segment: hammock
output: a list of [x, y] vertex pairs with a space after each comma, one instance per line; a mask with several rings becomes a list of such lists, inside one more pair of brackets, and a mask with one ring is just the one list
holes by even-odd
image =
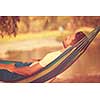
[[[7, 74], [6, 73], [5, 79], [7, 76], [8, 73], [8, 77], [10, 74], [10, 79], [12, 78], [14, 79], [12, 80], [7, 79], [9, 80], [6, 80], [6, 79], [0, 81], [11, 82], [26, 83], [41, 83], [49, 80], [61, 73], [63, 72], [73, 64], [85, 51], [89, 45], [93, 40], [99, 32], [100, 31], [100, 27], [96, 27], [88, 36], [83, 38], [77, 43], [71, 47], [66, 49], [64, 52], [53, 61], [43, 68], [30, 76], [24, 77], [26, 76], [19, 75], [15, 73], [10, 73], [6, 70], [0, 70], [1, 71], [0, 75], [4, 74], [2, 73], [6, 71]], [[16, 68], [17, 67], [21, 67], [30, 65], [33, 62], [28, 63], [24, 63], [24, 64], [21, 62], [12, 61], [0, 60], [0, 63], [4, 64], [8, 64], [15, 63]]]

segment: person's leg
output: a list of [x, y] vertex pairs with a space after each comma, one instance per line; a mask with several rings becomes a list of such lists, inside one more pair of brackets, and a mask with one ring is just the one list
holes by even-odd
[[[13, 72], [21, 75], [28, 76], [38, 71], [44, 67], [45, 67], [51, 62], [59, 56], [62, 52], [60, 51], [55, 51], [57, 52], [53, 52], [48, 54], [40, 61], [36, 61], [31, 64], [27, 65], [27, 64], [21, 64], [23, 63], [19, 64], [21, 63], [15, 64], [16, 63], [10, 64], [0, 64], [0, 70], [4, 69], [5, 70], [10, 71], [8, 72]], [[23, 66], [23, 67], [17, 67], [19, 66]], [[24, 66], [22, 65], [26, 65]]]

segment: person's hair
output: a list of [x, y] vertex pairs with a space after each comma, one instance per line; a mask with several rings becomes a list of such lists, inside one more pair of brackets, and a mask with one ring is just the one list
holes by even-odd
[[75, 39], [72, 41], [71, 45], [73, 45], [77, 43], [79, 41], [84, 37], [87, 36], [83, 33], [85, 32], [79, 31], [81, 32], [77, 32], [75, 35]]
[[75, 40], [76, 38], [78, 42], [80, 40], [85, 36], [87, 36], [83, 33], [85, 32], [79, 31], [81, 32], [77, 32], [75, 36]]

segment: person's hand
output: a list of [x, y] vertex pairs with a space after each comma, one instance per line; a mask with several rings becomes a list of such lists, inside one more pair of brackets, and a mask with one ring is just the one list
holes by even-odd
[[65, 40], [64, 39], [63, 44], [64, 48], [67, 48], [69, 45], [70, 47], [75, 38], [75, 35], [70, 35], [68, 36], [67, 36]]
[[42, 59], [33, 58], [31, 59], [29, 59], [28, 62], [33, 62], [40, 61]]

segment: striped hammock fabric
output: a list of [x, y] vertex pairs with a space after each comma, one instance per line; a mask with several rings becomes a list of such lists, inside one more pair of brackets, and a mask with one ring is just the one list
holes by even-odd
[[[83, 38], [77, 43], [71, 47], [66, 49], [64, 52], [53, 61], [50, 63], [45, 67], [37, 72], [30, 76], [25, 77], [21, 75], [17, 76], [19, 75], [16, 75], [16, 73], [11, 73], [13, 74], [9, 77], [11, 78], [11, 77], [15, 79], [11, 80], [7, 79], [9, 80], [4, 79], [6, 80], [2, 80], [6, 82], [11, 82], [26, 83], [42, 83], [49, 80], [54, 77], [63, 72], [68, 68], [82, 55], [93, 40], [99, 32], [100, 31], [100, 27], [96, 27], [88, 36]], [[24, 63], [24, 64], [20, 62], [12, 61], [8, 61], [0, 60], [0, 64], [9, 64], [14, 63], [16, 67], [17, 67], [21, 66], [19, 67], [27, 66], [31, 64], [31, 62], [29, 63]], [[3, 72], [0, 73], [0, 74], [1, 75]], [[3, 71], [5, 71], [4, 69]], [[7, 77], [6, 75], [5, 77]]]

